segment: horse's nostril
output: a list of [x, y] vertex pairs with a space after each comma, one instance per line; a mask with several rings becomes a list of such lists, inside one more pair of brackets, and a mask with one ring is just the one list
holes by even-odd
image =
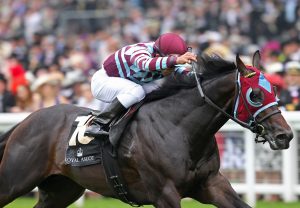
[[281, 135], [277, 135], [276, 138], [278, 140], [282, 141], [287, 139], [288, 137], [284, 134], [279, 134]]
[[288, 132], [286, 133], [282, 133], [277, 135], [276, 138], [278, 141], [282, 142], [287, 140], [288, 142], [291, 141], [292, 137], [293, 139], [293, 133], [292, 132]]

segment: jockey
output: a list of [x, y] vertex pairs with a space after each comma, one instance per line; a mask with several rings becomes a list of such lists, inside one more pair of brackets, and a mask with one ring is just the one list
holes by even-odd
[[91, 81], [91, 87], [93, 96], [97, 99], [109, 105], [94, 118], [91, 125], [86, 130], [85, 135], [94, 137], [103, 134], [108, 134], [108, 124], [119, 114], [134, 104], [142, 100], [150, 92], [160, 87], [162, 78], [168, 75], [173, 71], [183, 74], [187, 74], [190, 70], [183, 64], [191, 63], [191, 61], [196, 61], [196, 55], [188, 51], [185, 41], [178, 35], [174, 33], [164, 33], [155, 42], [141, 43], [125, 46], [108, 57], [103, 63], [103, 67], [94, 74]]

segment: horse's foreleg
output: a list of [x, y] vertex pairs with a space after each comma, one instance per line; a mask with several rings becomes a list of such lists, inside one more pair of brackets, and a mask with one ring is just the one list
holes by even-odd
[[208, 204], [212, 204], [220, 208], [247, 208], [251, 207], [244, 202], [242, 200], [235, 191], [234, 191], [229, 182], [221, 173], [219, 173], [215, 176], [211, 176], [203, 186], [199, 187], [198, 191], [193, 194], [193, 198], [201, 202], [202, 203]]
[[181, 198], [175, 187], [172, 182], [167, 182], [162, 191], [162, 192], [154, 205], [157, 208], [181, 208], [180, 202], [181, 200]]

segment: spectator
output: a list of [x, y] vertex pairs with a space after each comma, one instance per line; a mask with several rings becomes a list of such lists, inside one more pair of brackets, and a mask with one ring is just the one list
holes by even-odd
[[284, 78], [287, 86], [286, 89], [283, 89], [280, 94], [280, 105], [285, 107], [285, 109], [289, 111], [300, 110], [300, 64], [299, 62], [291, 61], [293, 62], [288, 62], [286, 65], [286, 73]]
[[49, 75], [42, 75], [34, 82], [32, 86], [32, 90], [35, 92], [38, 97], [38, 108], [43, 108], [48, 107], [59, 104], [64, 104], [68, 103], [68, 100], [60, 94], [60, 84], [62, 80], [62, 78], [63, 77], [52, 74], [47, 74]]
[[0, 112], [10, 112], [11, 109], [14, 105], [15, 107], [15, 99], [13, 95], [7, 90], [7, 80], [4, 75], [0, 73]]
[[81, 92], [82, 96], [78, 99], [78, 106], [80, 106], [90, 108], [94, 110], [100, 110], [101, 108], [101, 104], [102, 104], [99, 100], [95, 99], [91, 92], [91, 89], [90, 84], [86, 83], [85, 83], [81, 85]]
[[32, 112], [38, 109], [38, 97], [34, 94], [32, 92], [29, 86], [27, 85], [19, 85], [17, 89], [16, 98], [16, 106], [15, 106], [11, 108], [11, 112], [15, 112], [13, 113], [20, 112]]
[[44, 67], [43, 65], [44, 61], [44, 54], [42, 49], [40, 45], [39, 44], [35, 44], [30, 47], [28, 53], [28, 70], [34, 73], [36, 73], [38, 69]]
[[280, 95], [282, 89], [286, 88], [285, 87], [284, 78], [283, 80], [284, 65], [280, 62], [275, 62], [270, 64], [269, 64], [265, 66], [265, 77], [269, 80], [272, 85], [276, 87], [276, 91], [277, 95]]
[[78, 104], [79, 98], [82, 97], [82, 92], [81, 85], [87, 80], [82, 71], [78, 70], [74, 70], [76, 71], [71, 71], [67, 72], [64, 79], [62, 83], [64, 89], [63, 91], [63, 95], [73, 104]]
[[28, 84], [28, 83], [25, 76], [25, 70], [22, 65], [22, 64], [18, 59], [16, 54], [13, 54], [9, 57], [8, 62], [8, 69], [10, 77], [10, 88], [11, 92], [15, 95], [17, 91], [18, 86], [20, 85], [24, 85]]
[[[39, 9], [40, 3], [36, 2], [30, 6], [26, 13], [24, 17], [25, 32], [25, 36], [28, 42], [30, 43], [34, 42], [33, 37], [36, 32], [40, 32], [42, 28], [41, 29], [42, 23], [42, 14]], [[37, 3], [39, 4], [36, 4]]]
[[299, 52], [300, 48], [299, 40], [294, 38], [292, 38], [288, 40], [283, 42], [282, 45], [282, 60], [285, 61], [298, 60], [299, 62], [299, 57], [296, 56], [299, 56]]

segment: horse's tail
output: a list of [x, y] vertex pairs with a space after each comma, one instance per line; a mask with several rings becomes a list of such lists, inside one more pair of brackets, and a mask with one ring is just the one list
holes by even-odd
[[8, 142], [9, 137], [14, 130], [19, 124], [16, 124], [16, 125], [11, 128], [11, 129], [4, 133], [5, 134], [0, 135], [0, 163], [1, 163], [4, 152], [6, 146], [7, 140]]

